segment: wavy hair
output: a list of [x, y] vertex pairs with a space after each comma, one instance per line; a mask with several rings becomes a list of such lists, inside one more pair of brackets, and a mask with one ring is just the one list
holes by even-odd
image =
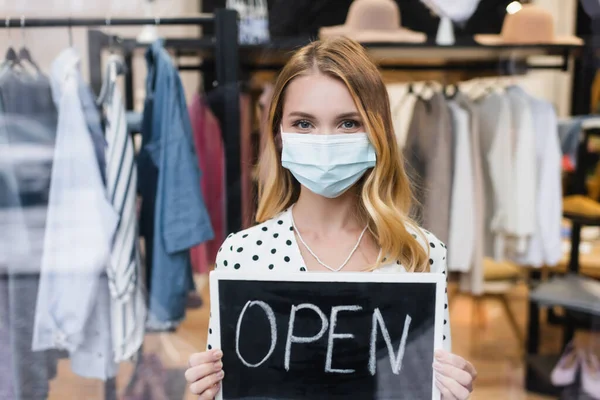
[[409, 216], [413, 199], [409, 180], [404, 167], [404, 161], [398, 147], [394, 133], [388, 95], [380, 73], [362, 46], [353, 40], [345, 38], [335, 38], [322, 41], [316, 41], [298, 50], [287, 63], [279, 75], [274, 89], [269, 116], [269, 131], [259, 163], [259, 203], [256, 218], [259, 223], [274, 217], [297, 201], [301, 186], [281, 164], [281, 142], [280, 131], [286, 88], [295, 77], [318, 72], [335, 78], [345, 83], [361, 115], [369, 138], [375, 149], [377, 159], [375, 167], [367, 171], [363, 178], [356, 183], [359, 195], [358, 210], [367, 219], [369, 230], [382, 250], [375, 265], [370, 266], [370, 270], [380, 267], [384, 258], [398, 260], [409, 272], [424, 272], [429, 270], [428, 251], [406, 228], [411, 226], [415, 232], [421, 233], [416, 224]]

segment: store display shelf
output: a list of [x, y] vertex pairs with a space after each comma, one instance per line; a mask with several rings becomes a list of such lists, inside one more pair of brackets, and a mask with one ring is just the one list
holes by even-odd
[[540, 306], [546, 307], [559, 306], [571, 311], [588, 314], [598, 318], [600, 317], [600, 282], [587, 278], [572, 274], [568, 274], [564, 276], [556, 276], [551, 279], [536, 286], [530, 293], [530, 301], [536, 303]]
[[[546, 45], [518, 45], [486, 46], [480, 45], [472, 40], [463, 40], [452, 46], [440, 46], [430, 42], [420, 44], [408, 43], [368, 43], [364, 44], [373, 58], [382, 66], [404, 67], [408, 69], [424, 69], [442, 67], [446, 70], [452, 69], [465, 70], [481, 68], [493, 61], [497, 66], [497, 60], [522, 60], [532, 56], [556, 56], [562, 59], [563, 63], [542, 65], [538, 67], [562, 68], [570, 56], [579, 51], [580, 46]], [[255, 64], [257, 68], [268, 66], [281, 67], [295, 49], [309, 43], [309, 39], [276, 39], [269, 43], [261, 45], [240, 46], [241, 58]]]
[[[369, 52], [382, 68], [422, 71], [440, 70], [449, 71], [498, 71], [510, 64], [516, 73], [530, 69], [551, 69], [566, 70], [571, 56], [579, 54], [580, 46], [572, 45], [554, 45], [542, 44], [485, 46], [479, 44], [470, 39], [460, 40], [453, 46], [438, 46], [433, 41], [419, 44], [409, 43], [363, 43]], [[297, 48], [310, 43], [310, 39], [306, 37], [297, 38], [276, 38], [265, 44], [239, 45], [239, 55], [242, 68], [248, 70], [279, 70]], [[170, 38], [165, 41], [166, 48], [178, 48], [177, 54], [183, 56], [200, 56], [203, 61], [209, 61], [215, 58], [215, 45], [214, 38]], [[131, 50], [147, 48], [147, 43], [141, 43], [131, 38], [121, 38], [114, 36], [112, 40], [119, 43], [120, 47]], [[547, 60], [543, 63], [535, 64], [527, 63], [527, 59], [533, 56], [551, 56], [552, 60]], [[95, 31], [91, 34], [104, 36], [103, 41], [110, 42], [109, 36], [99, 31]], [[202, 69], [201, 65], [184, 65], [181, 69]]]
[[583, 330], [593, 330], [595, 331], [600, 330], [600, 318], [588, 313], [564, 309], [564, 315], [559, 315], [552, 307], [548, 311], [548, 323], [554, 325], [558, 325], [571, 324], [574, 329]]
[[564, 212], [563, 215], [564, 218], [569, 220], [574, 223], [584, 226], [600, 226], [600, 217], [590, 217], [579, 214], [568, 212]]

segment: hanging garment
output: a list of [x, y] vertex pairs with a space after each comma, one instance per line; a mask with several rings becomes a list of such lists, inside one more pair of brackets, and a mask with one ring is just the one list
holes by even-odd
[[242, 227], [247, 228], [253, 226], [255, 222], [254, 211], [255, 207], [252, 183], [254, 167], [252, 153], [253, 153], [251, 140], [252, 130], [252, 122], [253, 120], [250, 95], [243, 92], [240, 96], [240, 133], [241, 149], [241, 180], [242, 202]]
[[95, 101], [95, 96], [90, 86], [84, 82], [83, 77], [79, 74], [79, 96], [81, 100], [84, 116], [93, 142], [96, 158], [103, 182], [106, 183], [106, 154], [107, 146], [102, 125], [100, 113]]
[[194, 141], [200, 169], [202, 171], [209, 171], [209, 173], [202, 174], [200, 183], [212, 226], [215, 234], [213, 239], [193, 248], [191, 254], [194, 271], [198, 273], [208, 273], [216, 258], [218, 250], [225, 237], [225, 157], [223, 140], [221, 131], [218, 121], [201, 96], [196, 93], [189, 108], [189, 113], [194, 133]]
[[416, 100], [416, 96], [407, 94], [408, 89], [408, 85], [404, 84], [394, 84], [392, 85], [387, 85], [387, 89], [390, 100], [390, 104], [395, 135], [400, 149], [404, 148], [414, 107]]
[[8, 372], [0, 377], [0, 384], [5, 385], [4, 379], [11, 381], [13, 399], [20, 400], [47, 398], [49, 389], [48, 381], [56, 375], [56, 354], [52, 352], [34, 352], [31, 347], [34, 326], [36, 297], [38, 292], [39, 276], [46, 217], [47, 201], [46, 189], [51, 171], [57, 120], [57, 113], [52, 98], [49, 79], [42, 75], [28, 75], [7, 67], [0, 71], [0, 184], [0, 248], [3, 279], [0, 283], [0, 299], [4, 314], [0, 322], [5, 330], [2, 346], [12, 354], [7, 358], [2, 358], [4, 365], [8, 365]]
[[11, 345], [13, 324], [10, 312], [9, 280], [11, 276], [11, 270], [17, 270], [16, 264], [24, 253], [28, 252], [30, 246], [21, 203], [17, 178], [15, 172], [15, 167], [7, 156], [12, 152], [9, 139], [9, 132], [5, 123], [5, 110], [0, 101], [0, 160], [4, 161], [0, 170], [0, 359], [4, 361], [0, 362], [0, 399], [16, 399], [13, 374], [14, 358], [17, 352]]
[[470, 292], [473, 294], [481, 294], [483, 290], [483, 283], [485, 239], [485, 205], [487, 200], [485, 196], [485, 188], [483, 166], [484, 161], [482, 156], [480, 140], [480, 127], [479, 114], [476, 106], [468, 97], [459, 91], [454, 98], [458, 105], [459, 105], [468, 112], [470, 117], [469, 126], [472, 159], [474, 199], [474, 229], [473, 252], [471, 267], [469, 273], [461, 275], [461, 290]]
[[526, 93], [519, 87], [514, 86], [507, 89], [506, 94], [510, 106], [512, 127], [511, 131], [514, 141], [513, 145], [512, 186], [511, 200], [508, 217], [508, 232], [511, 240], [507, 243], [509, 253], [517, 255], [523, 254], [527, 249], [530, 237], [535, 232], [536, 220], [536, 209], [537, 173], [535, 141], [535, 134], [530, 103]]
[[448, 267], [449, 271], [468, 272], [472, 266], [475, 236], [475, 200], [470, 128], [470, 117], [467, 111], [460, 107], [455, 101], [447, 102], [451, 112], [454, 139], [453, 158], [454, 162], [453, 169], [453, 182], [450, 213], [450, 226], [448, 244]]
[[103, 275], [111, 249], [111, 242], [117, 222], [117, 216], [108, 200], [96, 158], [92, 137], [88, 129], [79, 94], [80, 74], [80, 59], [74, 49], [70, 48], [62, 52], [52, 64], [52, 94], [58, 109], [58, 123], [42, 261], [37, 301], [32, 349], [37, 351], [55, 348], [67, 350], [71, 358], [71, 366], [74, 372], [85, 377], [104, 379], [115, 376], [117, 367], [112, 360], [112, 347], [110, 331], [108, 283]]
[[561, 153], [557, 127], [557, 117], [553, 106], [549, 103], [529, 96], [529, 102], [533, 118], [533, 123], [535, 134], [535, 142], [537, 175], [535, 207], [536, 224], [534, 233], [531, 237], [526, 253], [515, 259], [520, 264], [536, 267], [549, 266], [554, 266], [560, 261], [562, 254], [561, 226], [562, 222], [562, 187], [561, 164]]
[[422, 209], [416, 210], [416, 218], [424, 228], [432, 232], [443, 242], [448, 244], [452, 187], [453, 164], [452, 153], [453, 148], [451, 115], [446, 100], [442, 94], [436, 92], [429, 100], [417, 99], [407, 137], [404, 153], [408, 171], [415, 184], [415, 195]]
[[[239, 161], [240, 167], [240, 177], [239, 188], [235, 187], [229, 187], [226, 183], [227, 197], [228, 202], [234, 201], [239, 198], [241, 205], [241, 213], [238, 220], [237, 216], [227, 215], [227, 224], [231, 223], [235, 226], [248, 227], [254, 225], [254, 199], [252, 187], [252, 174], [253, 164], [251, 135], [252, 131], [252, 115], [250, 94], [242, 93], [239, 96], [240, 117], [239, 115], [240, 129], [239, 135], [240, 143], [240, 157]], [[217, 87], [206, 95], [206, 101], [223, 127], [224, 121], [230, 117], [226, 112], [225, 100], [232, 97], [232, 91], [239, 93], [238, 84], [230, 84]], [[228, 163], [228, 157], [224, 162]]]
[[[112, 244], [112, 251], [108, 265], [107, 271], [111, 300], [111, 324], [114, 361], [118, 363], [129, 359], [138, 351], [144, 340], [145, 324], [147, 314], [146, 303], [141, 276], [141, 271], [136, 206], [137, 173], [133, 143], [128, 131], [125, 110], [121, 93], [115, 79], [114, 80], [109, 82], [110, 88], [104, 106], [106, 121], [107, 160], [107, 187], [108, 195], [119, 220]], [[112, 76], [116, 79], [116, 74]]]
[[151, 45], [146, 54], [148, 70], [147, 83], [147, 101], [145, 106], [142, 145], [138, 167], [140, 192], [143, 198], [141, 213], [141, 232], [145, 239], [148, 264], [149, 286], [149, 326], [159, 329], [169, 329], [175, 326], [184, 318], [186, 301], [189, 290], [193, 285], [189, 249], [214, 237], [208, 213], [199, 187], [200, 173], [192, 139], [192, 130], [180, 77], [160, 39]]
[[479, 118], [480, 145], [483, 162], [482, 166], [485, 191], [485, 232], [484, 243], [485, 255], [499, 261], [503, 260], [505, 255], [505, 243], [508, 230], [508, 215], [512, 197], [512, 156], [511, 115], [508, 101], [502, 94], [492, 93], [475, 103]]

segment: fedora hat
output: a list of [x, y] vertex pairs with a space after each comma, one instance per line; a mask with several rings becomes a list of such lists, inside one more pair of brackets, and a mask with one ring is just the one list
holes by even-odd
[[533, 4], [524, 4], [521, 9], [514, 13], [505, 15], [505, 17], [500, 35], [488, 34], [478, 34], [474, 35], [474, 39], [479, 43], [485, 45], [530, 44], [548, 44], [571, 45], [580, 45], [584, 42], [580, 38], [570, 35], [564, 35], [560, 36], [555, 34], [555, 29], [554, 18], [550, 12], [540, 7]]
[[372, 42], [399, 42], [420, 43], [426, 41], [426, 34], [414, 31], [401, 27], [400, 18], [400, 11], [395, 1], [391, 0], [355, 0], [351, 5], [344, 25], [325, 27], [320, 28], [319, 34], [320, 38], [324, 38], [340, 36], [345, 36], [363, 43]]

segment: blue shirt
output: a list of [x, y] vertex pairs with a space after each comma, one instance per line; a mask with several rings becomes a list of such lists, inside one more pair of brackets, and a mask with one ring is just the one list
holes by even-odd
[[159, 39], [146, 52], [148, 70], [147, 83], [147, 98], [144, 111], [142, 133], [142, 149], [139, 156], [139, 189], [143, 199], [140, 230], [146, 238], [149, 270], [149, 303], [151, 316], [161, 322], [176, 323], [184, 318], [187, 295], [193, 284], [189, 248], [213, 238], [214, 234], [200, 189], [200, 172], [192, 138], [192, 129], [187, 109], [183, 87], [178, 73], [169, 55]]

